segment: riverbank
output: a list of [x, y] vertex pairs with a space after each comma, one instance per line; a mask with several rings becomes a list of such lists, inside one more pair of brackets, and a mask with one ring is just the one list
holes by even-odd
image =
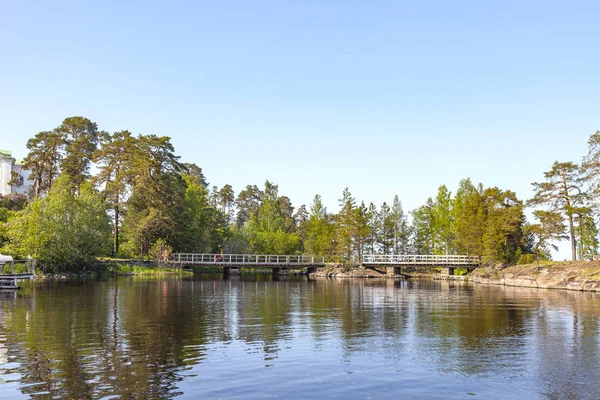
[[583, 291], [593, 291], [600, 292], [600, 261], [578, 261], [576, 262], [546, 262], [539, 265], [531, 264], [512, 266], [501, 269], [491, 268], [476, 268], [468, 277], [468, 281], [474, 283], [549, 289], [557, 289]]
[[375, 278], [388, 277], [385, 273], [376, 270], [366, 269], [362, 267], [354, 268], [346, 267], [336, 264], [331, 264], [324, 267], [318, 268], [315, 271], [308, 274], [309, 277], [317, 277], [340, 278]]
[[132, 276], [152, 276], [175, 275], [182, 276], [193, 275], [192, 271], [183, 270], [179, 268], [175, 268], [159, 267], [150, 263], [142, 265], [125, 262], [102, 261], [93, 266], [92, 268], [77, 272], [71, 272], [67, 271], [59, 273], [47, 273], [37, 272], [37, 277], [43, 279], [77, 279], [81, 278], [85, 279], [89, 278], [92, 279], [101, 277]]

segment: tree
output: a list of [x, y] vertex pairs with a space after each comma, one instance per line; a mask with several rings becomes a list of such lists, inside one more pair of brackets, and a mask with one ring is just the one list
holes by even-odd
[[123, 220], [123, 231], [129, 242], [129, 251], [145, 257], [151, 245], [159, 239], [165, 239], [167, 244], [177, 249], [181, 243], [184, 233], [181, 228], [185, 225], [184, 201], [185, 197], [186, 185], [181, 173], [184, 169], [168, 137], [159, 137], [155, 135], [140, 135], [136, 140], [131, 168], [133, 179], [132, 186], [132, 192], [126, 203], [127, 211]]
[[533, 214], [538, 223], [529, 225], [527, 228], [528, 232], [532, 234], [535, 239], [533, 249], [537, 260], [539, 261], [539, 255], [550, 248], [550, 247], [557, 251], [557, 246], [551, 242], [555, 241], [559, 241], [570, 238], [566, 233], [567, 229], [564, 223], [564, 218], [559, 212], [551, 211], [536, 210]]
[[136, 153], [137, 140], [130, 132], [125, 130], [110, 135], [106, 134], [101, 136], [101, 146], [94, 155], [94, 161], [98, 164], [99, 170], [95, 178], [96, 182], [104, 186], [104, 192], [109, 203], [113, 211], [113, 241], [112, 256], [118, 255], [119, 246], [120, 218], [123, 200], [136, 178], [135, 171], [133, 167], [134, 161], [133, 157]]
[[581, 167], [581, 172], [582, 180], [587, 184], [590, 189], [590, 193], [593, 199], [597, 200], [600, 196], [600, 130], [591, 135], [588, 141], [588, 153], [584, 158]]
[[354, 211], [356, 207], [354, 198], [351, 194], [348, 188], [345, 188], [343, 192], [342, 197], [339, 201], [340, 207], [340, 212], [338, 213], [336, 226], [338, 242], [338, 253], [343, 259], [348, 261], [354, 259], [353, 250], [353, 236], [355, 215]]
[[242, 229], [243, 226], [258, 209], [262, 201], [263, 193], [256, 185], [247, 185], [245, 189], [240, 192], [236, 200], [237, 215], [236, 216], [236, 225], [238, 229]]
[[549, 211], [561, 213], [568, 223], [571, 246], [572, 259], [574, 262], [577, 258], [577, 246], [574, 217], [576, 209], [582, 204], [583, 194], [580, 176], [580, 169], [577, 164], [570, 162], [555, 162], [551, 170], [544, 173], [545, 182], [538, 183], [536, 182], [532, 183], [535, 191], [533, 198], [528, 201], [528, 206], [539, 206], [544, 205], [549, 207]]
[[288, 198], [280, 197], [278, 193], [278, 186], [266, 181], [261, 203], [255, 212], [251, 214], [248, 223], [243, 230], [243, 234], [253, 251], [260, 253], [273, 254], [294, 254], [300, 249], [300, 238], [294, 231], [295, 227], [292, 216], [293, 208]]
[[393, 250], [394, 254], [408, 254], [411, 236], [411, 228], [407, 217], [403, 210], [402, 205], [397, 195], [395, 195], [393, 201], [391, 212], [393, 239]]
[[51, 131], [45, 131], [37, 133], [33, 138], [29, 139], [26, 146], [29, 151], [22, 164], [23, 168], [31, 171], [28, 179], [33, 181], [31, 197], [36, 198], [45, 193], [51, 188], [54, 181], [59, 174], [59, 167], [62, 159], [65, 142], [64, 138], [61, 134]]
[[380, 249], [383, 254], [390, 254], [390, 250], [393, 249], [394, 233], [394, 221], [391, 212], [390, 208], [385, 201], [380, 208], [377, 223], [378, 230], [377, 239]]
[[376, 206], [371, 202], [367, 210], [367, 223], [369, 230], [369, 235], [366, 241], [366, 243], [368, 250], [371, 254], [375, 254], [375, 245], [377, 241], [378, 229], [378, 225], [377, 220], [379, 215]]
[[194, 183], [203, 186], [206, 190], [208, 187], [208, 183], [203, 173], [202, 169], [197, 165], [193, 163], [184, 163], [183, 168], [188, 176], [194, 180]]
[[450, 254], [454, 252], [453, 239], [454, 241], [453, 228], [452, 196], [450, 192], [444, 184], [438, 188], [438, 192], [431, 211], [432, 223], [432, 233], [434, 237], [434, 254]]
[[227, 215], [230, 215], [231, 211], [231, 207], [233, 206], [235, 199], [235, 194], [233, 189], [231, 185], [226, 184], [219, 190], [218, 195], [218, 202], [221, 207], [223, 212]]
[[55, 132], [61, 134], [65, 142], [65, 155], [61, 163], [61, 169], [76, 190], [79, 191], [81, 184], [91, 177], [89, 173], [92, 159], [97, 147], [98, 141], [98, 131], [97, 124], [84, 117], [76, 116], [65, 119], [60, 126], [56, 128]]
[[486, 207], [487, 218], [486, 219], [486, 229], [483, 237], [484, 249], [484, 254], [488, 260], [503, 262], [505, 264], [515, 264], [522, 252], [525, 245], [523, 229], [525, 221], [522, 202], [518, 200], [515, 193], [511, 191], [503, 191], [495, 187], [486, 189], [483, 196]]
[[598, 253], [598, 229], [595, 222], [592, 207], [588, 206], [584, 206], [582, 207], [578, 207], [573, 210], [576, 227], [576, 238], [579, 245], [578, 252], [580, 261], [589, 258]]
[[417, 254], [433, 254], [435, 246], [435, 236], [433, 232], [433, 200], [428, 197], [426, 204], [412, 211], [413, 227], [414, 232], [413, 241], [413, 247]]
[[328, 213], [325, 206], [323, 205], [321, 196], [316, 194], [309, 209], [309, 216], [305, 224], [303, 240], [306, 254], [315, 255], [332, 255], [335, 249], [334, 234], [334, 226]]
[[460, 182], [453, 204], [454, 232], [454, 244], [458, 253], [470, 255], [484, 255], [484, 245], [483, 240], [487, 224], [487, 212], [483, 194], [484, 192], [483, 185], [480, 183], [476, 189], [468, 178]]
[[353, 210], [353, 227], [352, 232], [353, 240], [355, 244], [355, 250], [357, 258], [361, 263], [362, 257], [370, 235], [370, 230], [368, 224], [368, 210], [364, 202], [361, 202], [361, 205]]
[[95, 259], [105, 248], [110, 231], [110, 222], [106, 213], [107, 205], [102, 195], [88, 182], [83, 183], [78, 194], [74, 193], [71, 183], [66, 177], [59, 177], [46, 197], [38, 198], [31, 202], [26, 209], [16, 216], [9, 224], [8, 235], [11, 250], [22, 257], [30, 255], [40, 262], [40, 267], [47, 271], [77, 270], [91, 265]]

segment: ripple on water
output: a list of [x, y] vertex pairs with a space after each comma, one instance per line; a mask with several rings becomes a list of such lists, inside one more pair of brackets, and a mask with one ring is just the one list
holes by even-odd
[[149, 280], [121, 279], [95, 284], [61, 283], [43, 291], [47, 282], [36, 283], [37, 290], [0, 302], [0, 398], [172, 398], [291, 399], [328, 398], [352, 399], [405, 397], [430, 399], [475, 398], [600, 398], [600, 318], [599, 295], [453, 284], [425, 281], [388, 282], [383, 280], [361, 281], [258, 281], [234, 280]]

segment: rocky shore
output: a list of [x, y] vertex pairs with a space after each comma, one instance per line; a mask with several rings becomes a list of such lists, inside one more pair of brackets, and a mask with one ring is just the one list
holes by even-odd
[[385, 273], [370, 269], [366, 269], [362, 267], [354, 268], [344, 267], [340, 265], [336, 264], [331, 264], [321, 268], [317, 268], [316, 271], [309, 274], [309, 277], [324, 277], [347, 278], [377, 278], [388, 277]]
[[478, 268], [468, 276], [468, 281], [475, 283], [537, 288], [588, 291], [595, 291], [600, 292], [600, 261], [579, 261], [577, 262], [549, 262], [538, 265], [530, 264], [513, 266], [500, 269], [496, 268]]

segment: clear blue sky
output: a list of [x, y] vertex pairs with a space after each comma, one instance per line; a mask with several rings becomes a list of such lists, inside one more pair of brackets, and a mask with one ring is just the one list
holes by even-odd
[[170, 135], [182, 160], [200, 164], [212, 185], [232, 184], [237, 193], [247, 184], [263, 184], [265, 178], [279, 184], [281, 194], [290, 196], [295, 206], [309, 202], [318, 192], [333, 211], [344, 187], [348, 186], [357, 199], [380, 204], [398, 194], [407, 210], [419, 206], [444, 183], [454, 190], [461, 177], [515, 191], [522, 199], [531, 196], [530, 182], [540, 179], [555, 160], [579, 160], [586, 151], [588, 137], [600, 127], [600, 3], [596, 1], [255, 1], [87, 2], [7, 1], [0, 3], [0, 148], [11, 149], [18, 158], [26, 155], [25, 141], [39, 131], [55, 128], [66, 116], [83, 115], [97, 122], [102, 130]]

